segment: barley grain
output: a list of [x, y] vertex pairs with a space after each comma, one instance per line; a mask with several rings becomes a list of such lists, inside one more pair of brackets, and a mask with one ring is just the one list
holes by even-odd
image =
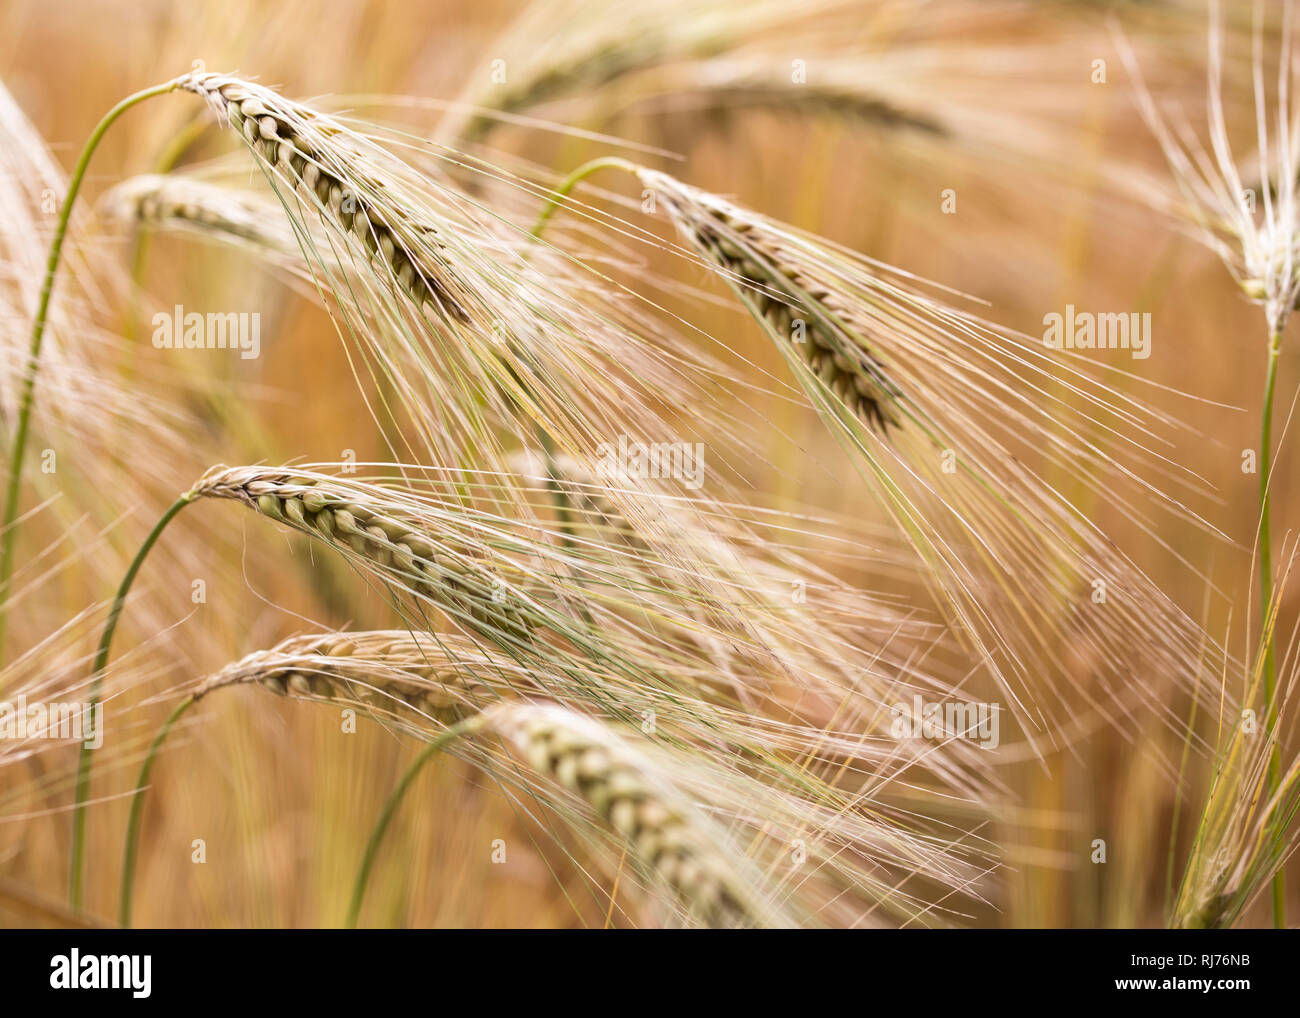
[[664, 769], [627, 739], [596, 720], [553, 705], [507, 703], [487, 709], [476, 724], [502, 736], [533, 769], [578, 794], [603, 819], [626, 839], [630, 849], [677, 897], [681, 904], [700, 922], [708, 926], [754, 925], [771, 921], [748, 882], [741, 877], [719, 835], [691, 803], [675, 789]]
[[437, 230], [431, 225], [414, 221], [384, 195], [384, 184], [367, 164], [367, 157], [347, 144], [348, 133], [325, 117], [266, 88], [225, 74], [201, 73], [181, 77], [179, 87], [203, 97], [224, 121], [237, 130], [265, 167], [315, 204], [321, 217], [355, 239], [416, 306], [446, 320], [466, 321], [470, 316], [457, 295], [460, 288], [443, 256]]
[[156, 227], [179, 225], [249, 241], [261, 246], [282, 249], [293, 243], [293, 237], [282, 227], [283, 215], [280, 208], [245, 191], [239, 191], [178, 174], [142, 174], [128, 179], [105, 193], [98, 206], [101, 213], [115, 221]]
[[774, 334], [796, 346], [810, 367], [860, 418], [884, 431], [899, 424], [898, 403], [901, 394], [868, 344], [869, 331], [825, 282], [807, 276], [783, 248], [779, 237], [719, 198], [695, 189], [664, 173], [637, 168], [638, 177], [665, 203], [671, 218], [688, 242], [742, 285], [745, 300], [756, 314], [767, 321]]
[[270, 649], [253, 652], [200, 682], [193, 695], [196, 700], [225, 686], [254, 683], [278, 695], [359, 706], [379, 716], [392, 718], [427, 735], [431, 720], [448, 726], [516, 689], [527, 687], [527, 673], [506, 663], [490, 660], [464, 638], [396, 630], [349, 633], [339, 632], [293, 636]]
[[490, 574], [480, 552], [440, 536], [423, 533], [416, 522], [397, 513], [366, 503], [360, 490], [331, 486], [328, 479], [263, 468], [219, 468], [212, 470], [194, 489], [194, 498], [225, 498], [240, 502], [258, 513], [362, 558], [404, 588], [435, 603], [460, 623], [496, 642], [512, 647], [531, 641], [533, 626], [519, 599], [504, 578]]

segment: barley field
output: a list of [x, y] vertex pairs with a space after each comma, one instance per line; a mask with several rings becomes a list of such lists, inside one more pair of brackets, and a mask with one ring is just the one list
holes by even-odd
[[8, 0], [0, 7], [0, 395], [6, 496], [0, 531], [0, 927], [1057, 928], [1281, 927], [1298, 923], [1300, 767], [1294, 331], [1288, 317], [1300, 298], [1300, 56], [1294, 3], [1190, 0], [540, 0], [525, 2]]

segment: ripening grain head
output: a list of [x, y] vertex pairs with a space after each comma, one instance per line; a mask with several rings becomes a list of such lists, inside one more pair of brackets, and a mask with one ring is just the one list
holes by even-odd
[[1264, 308], [1271, 334], [1280, 335], [1300, 296], [1300, 195], [1296, 194], [1300, 177], [1300, 105], [1296, 101], [1297, 74], [1292, 5], [1284, 4], [1276, 76], [1271, 100], [1266, 85], [1263, 21], [1256, 19], [1253, 43], [1253, 84], [1256, 125], [1255, 149], [1247, 158], [1235, 155], [1229, 136], [1229, 118], [1225, 115], [1223, 69], [1223, 27], [1217, 3], [1212, 8], [1208, 41], [1208, 84], [1207, 89], [1208, 149], [1192, 130], [1162, 114], [1146, 87], [1131, 48], [1120, 36], [1121, 52], [1137, 86], [1137, 100], [1143, 116], [1164, 152], [1177, 193], [1171, 193], [1163, 180], [1153, 187], [1144, 177], [1131, 175], [1126, 179], [1147, 200], [1153, 195], [1188, 225], [1194, 237], [1220, 258], [1244, 294]]
[[[1138, 519], [1152, 497], [1172, 516], [1183, 511], [1176, 494], [1164, 495], [1149, 478], [1162, 476], [1174, 486], [1199, 485], [1199, 478], [1164, 461], [1153, 439], [1174, 423], [1099, 381], [1100, 367], [1083, 355], [1057, 350], [942, 303], [902, 273], [655, 171], [631, 167], [662, 204], [689, 248], [729, 283], [779, 349], [814, 406], [934, 578], [941, 609], [999, 683], [1030, 738], [1059, 743], [1145, 703], [1178, 730], [1160, 690], [1132, 683], [1132, 675], [1173, 676], [1199, 696], [1212, 697], [1214, 676], [1199, 659], [1205, 638], [1199, 627], [1118, 552], [1100, 530], [1063, 498], [1050, 478], [1059, 472]], [[1103, 694], [1080, 700], [1068, 675], [1078, 657], [1104, 673]], [[1099, 578], [1110, 592], [1105, 614], [1092, 611]], [[978, 593], [991, 576], [1001, 595]]]
[[675, 894], [686, 913], [705, 926], [786, 925], [762, 900], [747, 866], [709, 821], [673, 785], [670, 775], [626, 738], [598, 721], [552, 705], [507, 704], [488, 709], [478, 723], [483, 729], [501, 735], [534, 770], [580, 796], [596, 813], [626, 839], [632, 853], [650, 869], [655, 879]]
[[357, 706], [384, 721], [392, 721], [425, 736], [441, 727], [463, 719], [505, 695], [513, 695], [531, 688], [527, 673], [507, 662], [491, 660], [463, 637], [394, 630], [388, 631], [333, 632], [292, 637], [271, 648], [249, 654], [203, 680], [191, 694], [197, 699], [227, 686], [256, 684], [276, 694], [317, 701]]

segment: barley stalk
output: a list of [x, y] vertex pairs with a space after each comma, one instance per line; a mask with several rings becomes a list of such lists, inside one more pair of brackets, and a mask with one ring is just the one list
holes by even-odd
[[[1131, 424], [1138, 405], [1033, 341], [955, 310], [924, 294], [899, 272], [651, 170], [609, 157], [580, 167], [556, 189], [556, 202], [596, 168], [616, 167], [635, 174], [654, 203], [650, 213], [665, 211], [689, 246], [727, 279], [782, 349], [819, 413], [924, 562], [941, 608], [957, 632], [970, 635], [970, 651], [988, 662], [1028, 731], [1043, 725], [1024, 693], [1042, 678], [1022, 665], [1046, 646], [1054, 668], [1087, 643], [1110, 674], [1106, 696], [1118, 699], [1151, 694], [1123, 677], [1153, 672], [1179, 675], [1207, 702], [1216, 679], [1199, 654], [1201, 628], [1119, 552], [1105, 534], [1061, 494], [1057, 480], [1043, 477], [1020, 459], [1019, 444], [1032, 435], [1047, 449], [1046, 471], [1069, 470], [1093, 494], [1124, 506], [1126, 512], [1152, 492], [1146, 485], [1104, 490], [1080, 465], [1135, 477], [1155, 462], [1143, 445], [1113, 441], [1116, 422]], [[1126, 603], [1102, 618], [1079, 619], [1064, 607], [1098, 576], [1126, 592]], [[1066, 703], [1077, 687], [1063, 681], [1049, 688]], [[1036, 398], [1045, 386], [1060, 387], [1072, 397]], [[985, 598], [974, 593], [990, 581], [1003, 589]], [[1180, 512], [1178, 499], [1165, 495], [1164, 508]], [[1087, 704], [1101, 717], [1101, 702]]]
[[149, 231], [172, 230], [237, 247], [241, 253], [260, 256], [305, 285], [297, 287], [306, 299], [318, 301], [321, 296], [313, 264], [303, 252], [309, 249], [318, 263], [332, 272], [346, 270], [340, 245], [330, 243], [323, 231], [304, 221], [288, 220], [280, 203], [255, 192], [178, 173], [152, 173], [133, 176], [106, 192], [96, 207], [104, 218], [121, 224], [132, 232], [133, 254], [131, 265], [132, 304], [127, 327], [136, 329], [149, 248]]
[[275, 694], [322, 702], [354, 704], [381, 716], [392, 716], [425, 734], [431, 721], [448, 726], [528, 681], [524, 672], [490, 660], [462, 638], [397, 630], [350, 633], [336, 632], [293, 637], [268, 650], [252, 653], [205, 679], [192, 694], [196, 700], [217, 689], [239, 684], [256, 684]]
[[284, 251], [293, 243], [293, 237], [281, 228], [282, 212], [279, 207], [250, 193], [216, 185], [180, 174], [142, 174], [129, 179], [109, 190], [99, 201], [98, 208], [106, 217], [117, 221], [154, 227], [180, 225], [252, 242], [263, 247]]
[[[463, 227], [434, 226], [430, 219], [441, 221], [442, 210], [420, 212], [419, 199], [410, 193], [386, 159], [367, 148], [363, 139], [318, 112], [253, 83], [225, 75], [204, 73], [182, 76], [177, 87], [202, 96], [221, 119], [236, 128], [266, 171], [316, 208], [322, 221], [343, 233], [353, 247], [360, 248], [388, 287], [406, 297], [425, 318], [447, 326], [470, 352], [475, 371], [487, 371], [482, 384], [493, 387], [502, 405], [517, 410], [522, 404], [543, 445], [551, 441], [535, 402], [545, 396], [545, 386], [523, 377], [537, 370], [529, 346], [554, 324], [555, 315], [572, 313], [571, 307], [560, 310], [554, 294], [563, 288], [557, 279], [548, 279], [542, 291], [528, 296], [521, 309], [518, 281], [503, 292], [500, 259], [466, 252], [466, 236], [443, 240], [446, 231]], [[301, 245], [322, 263], [338, 261], [336, 254], [310, 237], [293, 209], [286, 207]], [[487, 251], [508, 256], [515, 237], [497, 235], [476, 222], [471, 242], [487, 244]], [[428, 347], [402, 350], [420, 366], [428, 363]], [[428, 408], [412, 406], [406, 397], [402, 400], [418, 419]], [[411, 379], [394, 376], [405, 394]], [[546, 408], [572, 416], [572, 406]], [[450, 356], [445, 346], [436, 352], [439, 359]], [[455, 248], [458, 272], [447, 249]]]
[[[440, 131], [461, 146], [482, 142], [505, 120], [546, 103], [600, 87], [676, 55], [708, 56], [719, 51], [740, 27], [735, 16], [724, 9], [708, 16], [696, 7], [690, 17], [672, 16], [660, 4], [654, 8], [625, 7], [617, 18], [596, 18], [590, 30], [581, 24], [591, 18], [591, 9], [550, 3], [533, 5], [495, 45], [506, 55], [507, 79], [486, 90], [473, 85], [465, 95], [470, 110], [441, 124]], [[567, 21], [571, 31], [547, 38], [559, 18]], [[754, 22], [766, 20], [756, 15]]]
[[605, 821], [626, 839], [630, 849], [702, 924], [709, 926], [763, 925], [776, 918], [758, 902], [754, 887], [742, 877], [728, 849], [696, 807], [675, 789], [664, 769], [627, 739], [594, 719], [558, 706], [509, 702], [487, 709], [474, 725], [502, 736], [534, 770], [576, 793]]
[[[54, 286], [62, 258], [62, 253], [71, 213], [90, 162], [102, 138], [115, 121], [127, 110], [148, 99], [174, 90], [179, 84], [173, 81], [140, 91], [121, 101], [107, 113], [92, 132], [69, 179], [67, 194], [62, 201], [51, 245], [31, 335], [26, 373], [23, 380], [18, 414], [9, 460], [9, 474], [0, 529], [0, 596], [8, 595], [13, 569], [22, 476], [44, 335]], [[5, 602], [0, 602], [0, 660], [3, 659], [7, 617]], [[72, 887], [74, 908], [79, 904], [79, 888]]]
[[[948, 123], [914, 105], [906, 105], [872, 89], [872, 83], [860, 81], [861, 69], [854, 61], [847, 66], [832, 64], [829, 70], [822, 61], [815, 74], [806, 80], [794, 82], [788, 74], [772, 73], [785, 68], [770, 61], [741, 61], [718, 57], [685, 70], [681, 83], [671, 78], [672, 90], [665, 98], [685, 100], [673, 106], [674, 112], [698, 107], [712, 114], [730, 115], [739, 110], [759, 108], [782, 113], [819, 115], [840, 118], [854, 124], [897, 132], [909, 131], [928, 137], [948, 139], [953, 133]], [[641, 105], [645, 97], [634, 97], [631, 104], [634, 109]]]
[[[422, 738], [434, 738], [433, 748], [442, 748], [441, 736], [484, 704], [529, 682], [526, 672], [488, 659], [465, 640], [396, 630], [352, 633], [334, 632], [293, 637], [270, 649], [251, 653], [203, 680], [171, 713], [146, 752], [134, 789], [125, 837], [118, 923], [125, 928], [131, 925], [132, 899], [144, 795], [154, 762], [175, 724], [197, 702], [214, 691], [236, 685], [256, 684], [274, 693], [312, 701], [357, 706], [380, 718], [393, 718]], [[372, 859], [383, 829], [372, 836], [367, 858]]]
[[177, 87], [198, 94], [226, 122], [238, 132], [269, 172], [276, 173], [316, 206], [321, 218], [356, 238], [374, 262], [384, 265], [390, 277], [415, 305], [445, 320], [466, 321], [470, 316], [456, 295], [459, 288], [449, 267], [441, 258], [436, 228], [404, 218], [383, 197], [384, 184], [375, 177], [362, 154], [348, 149], [342, 142], [343, 131], [312, 110], [283, 98], [273, 91], [227, 75], [204, 73], [182, 76]]
[[657, 42], [641, 38], [610, 39], [593, 50], [582, 59], [571, 63], [553, 63], [541, 68], [533, 75], [503, 90], [492, 98], [489, 110], [470, 117], [457, 133], [458, 142], [464, 146], [483, 142], [501, 123], [504, 115], [517, 114], [583, 88], [595, 88], [654, 62], [662, 55], [663, 49]]
[[908, 130], [941, 138], [947, 131], [938, 120], [893, 104], [886, 100], [851, 88], [807, 84], [795, 86], [779, 81], [772, 83], [761, 80], [740, 81], [708, 87], [710, 105], [729, 112], [739, 107], [753, 106], [766, 107], [785, 112], [806, 112], [836, 117], [894, 131]]
[[[711, 681], [709, 668], [686, 668], [687, 681], [652, 666], [615, 632], [606, 640], [584, 630], [574, 636], [580, 657], [565, 665], [566, 650], [550, 642], [522, 646], [533, 638], [528, 622], [538, 618], [557, 636], [559, 618], [531, 600], [525, 601], [524, 626], [507, 603], [488, 596], [477, 554], [461, 549], [453, 519], [443, 532], [437, 510], [374, 483], [343, 480], [281, 469], [220, 467], [211, 472], [168, 513], [201, 498], [230, 498], [361, 559], [380, 576], [428, 599], [503, 649], [526, 651], [529, 661], [539, 665], [537, 687], [557, 679], [557, 694], [582, 704], [597, 703], [603, 715], [634, 716], [642, 704], [657, 712], [666, 744], [682, 750], [680, 782], [725, 815], [752, 829], [756, 838], [770, 844], [768, 825], [799, 832], [816, 815], [816, 828], [830, 845], [862, 845], [871, 859], [879, 849], [887, 866], [897, 857], [949, 881], [956, 869], [916, 839], [859, 815], [850, 792], [823, 782], [815, 769], [789, 762], [779, 734], [742, 712], [720, 711], [701, 699]], [[337, 701], [368, 685], [390, 692], [374, 679], [371, 655], [364, 665], [339, 661], [351, 637], [306, 638], [299, 650], [332, 650], [316, 659], [306, 652], [296, 665], [291, 656], [257, 656], [232, 668], [204, 688], [236, 681], [261, 681], [294, 694]], [[881, 893], [889, 908], [911, 908], [906, 900], [896, 900], [885, 882], [860, 869], [853, 855], [845, 854], [844, 887]], [[701, 768], [688, 748], [716, 747], [734, 745], [739, 761]], [[764, 802], [761, 821], [751, 819], [752, 806], [763, 787], [753, 776], [756, 769], [778, 786]], [[411, 661], [433, 637], [403, 637], [399, 660]], [[442, 720], [454, 720], [467, 702], [452, 697], [453, 703], [431, 705], [451, 711]], [[862, 748], [852, 740], [840, 741], [852, 757]], [[812, 741], [796, 745], [815, 748], [826, 736], [810, 733]], [[833, 861], [825, 869], [831, 881], [841, 879]], [[401, 721], [409, 720], [401, 704], [393, 713]], [[419, 720], [412, 726], [427, 736], [428, 725]], [[418, 699], [416, 710], [430, 714]], [[393, 650], [388, 638], [383, 653]]]
[[[1298, 843], [1293, 821], [1300, 810], [1300, 757], [1294, 758], [1286, 770], [1274, 779], [1273, 768], [1280, 738], [1276, 729], [1255, 730], [1243, 719], [1226, 730], [1226, 740], [1216, 756], [1212, 781], [1195, 831], [1183, 877], [1169, 916], [1170, 926], [1185, 928], [1227, 928], [1233, 925], [1257, 893], [1269, 883], [1276, 894], [1275, 880]], [[1271, 661], [1258, 651], [1246, 680], [1245, 704], [1254, 703], [1270, 678]], [[1260, 639], [1261, 646], [1272, 645], [1281, 596], [1295, 562], [1293, 553], [1279, 579], [1278, 594], [1269, 602]], [[1282, 685], [1278, 692], [1282, 703], [1289, 702], [1298, 678], [1295, 633], [1282, 657]]]
[[[429, 598], [461, 622], [508, 649], [531, 640], [531, 630], [517, 611], [498, 597], [498, 589], [469, 564], [469, 553], [452, 552], [443, 545], [436, 552], [432, 543], [406, 523], [332, 494], [316, 480], [262, 469], [218, 467], [172, 505], [159, 520], [130, 564], [112, 603], [94, 663], [90, 691], [90, 704], [97, 703], [116, 628], [135, 578], [151, 550], [172, 519], [189, 504], [204, 497], [234, 499], [259, 512], [363, 558], [406, 589]], [[84, 856], [85, 818], [91, 775], [91, 750], [84, 742], [79, 752], [70, 867], [70, 898], [79, 907]], [[193, 696], [184, 701], [156, 739], [140, 778], [145, 781], [153, 755], [172, 723], [194, 702]]]
[[332, 490], [327, 480], [262, 468], [219, 468], [209, 473], [193, 490], [193, 497], [233, 499], [276, 521], [365, 559], [412, 593], [430, 599], [458, 621], [508, 648], [530, 643], [534, 634], [531, 621], [501, 580], [490, 577], [477, 551], [430, 539], [413, 521], [368, 505], [346, 490]]
[[[590, 103], [632, 78], [661, 71], [669, 76], [673, 92], [690, 91], [694, 83], [679, 80], [710, 66], [724, 54], [768, 37], [787, 45], [792, 35], [815, 25], [830, 24], [849, 10], [837, 0], [818, 0], [795, 9], [779, 4], [757, 3], [746, 7], [695, 0], [621, 4], [616, 7], [598, 5], [594, 18], [591, 6], [562, 4], [550, 1], [533, 5], [494, 46], [493, 57], [502, 56], [506, 77], [488, 87], [471, 86], [465, 97], [467, 113], [446, 118], [439, 133], [462, 146], [482, 142], [501, 124], [520, 119], [519, 115], [562, 100]], [[780, 97], [780, 86], [764, 92], [777, 102], [800, 101], [800, 96]], [[767, 60], [767, 66], [788, 67], [783, 60]], [[785, 90], [794, 93], [804, 86], [788, 83]], [[801, 37], [806, 45], [815, 45], [806, 31]]]
[[[1289, 140], [1300, 113], [1292, 97], [1295, 56], [1290, 42], [1292, 7], [1286, 4], [1285, 25], [1278, 65], [1278, 89], [1271, 109], [1263, 89], [1263, 26], [1257, 19], [1253, 29], [1253, 57], [1257, 135], [1258, 184], [1243, 188], [1243, 179], [1251, 180], [1234, 159], [1229, 141], [1223, 96], [1223, 27], [1217, 3], [1211, 5], [1208, 47], [1209, 71], [1207, 109], [1211, 144], [1208, 152], [1190, 131], [1169, 128], [1146, 89], [1131, 48], [1124, 42], [1120, 52], [1139, 85], [1137, 102], [1164, 153], [1181, 197], [1182, 212], [1196, 228], [1194, 236], [1219, 256], [1241, 290], [1264, 309], [1266, 345], [1258, 456], [1258, 498], [1259, 514], [1255, 560], [1259, 584], [1262, 640], [1259, 650], [1263, 667], [1263, 707], [1267, 733], [1272, 735], [1280, 723], [1277, 652], [1268, 619], [1275, 593], [1271, 516], [1274, 478], [1273, 419], [1279, 363], [1285, 330], [1293, 309], [1300, 304], [1300, 273], [1296, 268], [1300, 244], [1300, 156]], [[1279, 867], [1272, 881], [1273, 927], [1286, 928], [1285, 872]], [[1282, 780], [1281, 746], [1275, 743], [1267, 768], [1267, 795], [1276, 795]], [[1262, 193], [1262, 207], [1257, 213], [1253, 199], [1257, 189]], [[1269, 139], [1269, 123], [1277, 124], [1278, 138]]]
[[[382, 714], [420, 719], [409, 726], [431, 742], [395, 789], [370, 837], [353, 895], [348, 925], [353, 925], [387, 824], [420, 768], [455, 735], [490, 731], [504, 738], [535, 771], [577, 793], [600, 817], [626, 839], [631, 850], [697, 921], [713, 927], [779, 922], [775, 912], [759, 904], [751, 881], [731, 862], [718, 832], [673, 785], [664, 768], [625, 738], [591, 718], [560, 706], [502, 702], [477, 715], [475, 708], [528, 681], [522, 671], [502, 682], [482, 678], [497, 667], [461, 641], [448, 644], [427, 635], [395, 631], [315, 634], [291, 638], [273, 648], [248, 655], [202, 681], [169, 718], [147, 754], [136, 785], [124, 854], [121, 924], [129, 927], [143, 793], [161, 744], [185, 709], [214, 691], [240, 684], [256, 684], [278, 694], [334, 704], [355, 704]], [[492, 758], [483, 755], [477, 764], [492, 769]]]
[[757, 227], [752, 219], [733, 213], [726, 203], [659, 172], [636, 168], [642, 182], [664, 200], [671, 218], [690, 243], [739, 283], [744, 300], [771, 326], [773, 333], [790, 341], [821, 380], [865, 421], [884, 431], [899, 424], [898, 405], [901, 394], [868, 344], [869, 328], [856, 320], [850, 309], [824, 281], [809, 277], [783, 249], [778, 238]]
[[724, 201], [665, 175], [616, 157], [601, 157], [579, 167], [556, 188], [545, 203], [531, 232], [538, 238], [563, 200], [583, 179], [602, 168], [622, 169], [638, 177], [652, 193], [663, 199], [674, 222], [695, 248], [717, 265], [737, 286], [739, 294], [755, 315], [766, 321], [773, 333], [795, 346], [812, 371], [856, 414], [882, 431], [899, 423], [898, 405], [901, 394], [866, 341], [870, 330], [824, 281], [811, 277], [786, 255], [777, 237], [757, 228], [753, 220], [734, 212]]

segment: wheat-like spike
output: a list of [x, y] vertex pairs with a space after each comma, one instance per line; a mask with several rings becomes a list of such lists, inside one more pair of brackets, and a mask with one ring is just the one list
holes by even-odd
[[[537, 3], [510, 25], [504, 36], [493, 43], [510, 68], [507, 80], [486, 90], [473, 85], [465, 95], [467, 113], [447, 118], [439, 131], [460, 146], [482, 142], [506, 119], [545, 104], [595, 90], [643, 69], [651, 68], [674, 56], [708, 58], [736, 42], [740, 29], [752, 29], [768, 20], [767, 13], [749, 9], [744, 23], [725, 5], [706, 13], [697, 2], [690, 10], [690, 17], [674, 16], [662, 5], [627, 4], [612, 17], [615, 9], [594, 10], [580, 1], [576, 3]], [[562, 34], [552, 34], [560, 23], [567, 28]]]
[[798, 7], [761, 0], [741, 6], [721, 0], [663, 0], [609, 4], [551, 0], [534, 4], [493, 43], [492, 57], [501, 57], [509, 72], [505, 80], [486, 87], [474, 84], [463, 97], [466, 112], [446, 118], [440, 136], [461, 145], [483, 142], [497, 126], [525, 112], [560, 101], [591, 101], [625, 85], [644, 73], [681, 73], [768, 38], [785, 45], [797, 34], [803, 44], [820, 51], [825, 47], [816, 37], [833, 34], [837, 23], [861, 31], [861, 20], [843, 0], [810, 0]]
[[442, 537], [432, 541], [414, 522], [365, 504], [354, 491], [332, 490], [327, 479], [265, 468], [217, 468], [210, 472], [193, 490], [193, 496], [238, 500], [263, 515], [363, 558], [407, 589], [434, 602], [459, 621], [492, 640], [515, 646], [532, 640], [532, 625], [502, 580], [495, 581], [480, 563], [481, 555], [469, 547], [457, 547]]
[[[1224, 730], [1224, 740], [1217, 748], [1213, 780], [1202, 807], [1180, 887], [1169, 917], [1172, 927], [1202, 929], [1231, 927], [1254, 898], [1274, 877], [1300, 843], [1293, 821], [1300, 808], [1300, 756], [1293, 757], [1278, 773], [1276, 787], [1269, 788], [1269, 774], [1280, 737], [1276, 728], [1261, 732], [1242, 722]], [[1277, 651], [1280, 665], [1277, 692], [1283, 705], [1291, 702], [1300, 676], [1300, 660], [1296, 656], [1300, 631], [1293, 629], [1287, 644]], [[1259, 654], [1245, 677], [1242, 704], [1259, 703], [1265, 675], [1263, 654]], [[1273, 627], [1295, 565], [1294, 554], [1288, 557], [1264, 620], [1265, 632]]]
[[796, 86], [758, 79], [711, 86], [707, 94], [711, 108], [728, 112], [747, 107], [765, 107], [779, 112], [806, 113], [835, 117], [893, 131], [909, 130], [936, 137], [946, 136], [947, 130], [941, 122], [867, 93], [846, 87], [805, 84]]
[[446, 726], [460, 720], [516, 689], [529, 688], [528, 674], [508, 663], [490, 660], [465, 639], [449, 635], [436, 636], [404, 630], [353, 632], [334, 632], [293, 636], [268, 649], [250, 653], [203, 680], [193, 692], [194, 700], [225, 686], [255, 683], [278, 695], [359, 706], [374, 714], [399, 721], [426, 735], [431, 720]]
[[807, 277], [782, 249], [779, 239], [757, 227], [752, 219], [738, 214], [725, 201], [659, 172], [638, 168], [638, 176], [665, 204], [671, 217], [687, 241], [741, 284], [745, 300], [752, 310], [767, 321], [774, 333], [796, 345], [812, 370], [862, 419], [884, 431], [899, 423], [897, 407], [900, 393], [867, 343], [865, 327], [859, 327], [850, 311], [824, 282]]
[[[1145, 442], [1173, 420], [1106, 386], [1081, 359], [1059, 356], [1034, 340], [977, 319], [928, 296], [901, 272], [682, 183], [669, 175], [626, 164], [693, 248], [721, 275], [730, 276], [751, 310], [774, 315], [769, 330], [819, 413], [925, 562], [946, 618], [997, 678], [1027, 729], [1047, 730], [1042, 707], [1025, 694], [1041, 682], [1046, 668], [1025, 669], [1047, 646], [1052, 668], [1066, 674], [1082, 646], [1110, 677], [1100, 687], [1130, 715], [1138, 697], [1168, 717], [1167, 702], [1130, 676], [1156, 673], [1178, 675], [1207, 700], [1215, 679], [1198, 648], [1206, 638], [1200, 627], [1126, 557], [1107, 535], [1018, 454], [1031, 435], [1044, 451], [1046, 471], [1063, 470], [1138, 522], [1145, 532], [1163, 540], [1137, 506], [1154, 494], [1168, 511], [1184, 513], [1183, 503], [1150, 485], [1145, 468], [1185, 483], [1188, 473], [1173, 470]], [[1104, 615], [1058, 608], [1100, 578], [1126, 596]], [[1047, 685], [1059, 701], [1074, 698], [1079, 686], [1064, 680]], [[978, 596], [990, 579], [1012, 595]], [[918, 489], [919, 473], [954, 474]], [[1106, 701], [1087, 692], [1089, 710], [1101, 717]], [[955, 472], [930, 451], [953, 449]], [[1070, 397], [1049, 395], [1058, 384]]]
[[683, 906], [706, 926], [767, 925], [781, 921], [759, 903], [753, 883], [743, 878], [728, 849], [709, 821], [675, 787], [662, 766], [623, 735], [592, 718], [552, 704], [503, 703], [487, 709], [474, 724], [502, 736], [532, 768], [578, 794], [603, 819], [626, 839], [630, 849], [678, 898]]
[[369, 170], [365, 155], [345, 144], [346, 132], [321, 114], [285, 99], [274, 91], [234, 77], [213, 73], [183, 75], [178, 87], [203, 97], [222, 119], [238, 130], [252, 151], [267, 167], [317, 206], [320, 215], [363, 245], [372, 261], [380, 262], [413, 304], [443, 318], [462, 322], [471, 317], [455, 295], [459, 288], [449, 267], [437, 254], [441, 248], [435, 227], [400, 216], [382, 196], [384, 184]]
[[264, 247], [282, 249], [293, 243], [293, 238], [283, 226], [283, 213], [279, 208], [249, 192], [221, 186], [181, 174], [142, 174], [130, 178], [106, 192], [98, 204], [98, 209], [106, 218], [125, 223], [145, 224], [153, 227], [179, 225], [249, 241]]
[[[347, 271], [349, 261], [342, 246], [328, 240], [324, 228], [305, 220], [290, 222], [280, 202], [248, 189], [212, 182], [186, 173], [136, 175], [107, 191], [96, 206], [101, 216], [130, 230], [175, 231], [239, 248], [240, 254], [261, 257], [288, 274], [302, 296], [310, 301], [320, 301], [318, 265], [328, 271]], [[314, 260], [304, 255], [304, 248], [313, 252]]]
[[777, 112], [831, 116], [892, 132], [909, 131], [931, 137], [948, 139], [954, 133], [946, 120], [890, 97], [885, 91], [876, 89], [877, 80], [862, 80], [861, 67], [855, 60], [847, 67], [833, 61], [830, 73], [822, 60], [811, 79], [796, 82], [787, 74], [773, 73], [773, 62], [720, 57], [683, 69], [681, 83], [673, 81], [674, 88], [666, 98], [673, 100], [673, 109], [700, 108], [712, 114], [730, 115], [740, 110], [762, 108]]
[[472, 116], [458, 133], [459, 144], [466, 145], [482, 142], [502, 123], [502, 115], [516, 114], [581, 89], [596, 88], [639, 68], [652, 64], [660, 55], [660, 46], [644, 38], [611, 39], [590, 52], [583, 60], [573, 63], [553, 63], [539, 70], [534, 77], [525, 79], [494, 96], [489, 111]]

